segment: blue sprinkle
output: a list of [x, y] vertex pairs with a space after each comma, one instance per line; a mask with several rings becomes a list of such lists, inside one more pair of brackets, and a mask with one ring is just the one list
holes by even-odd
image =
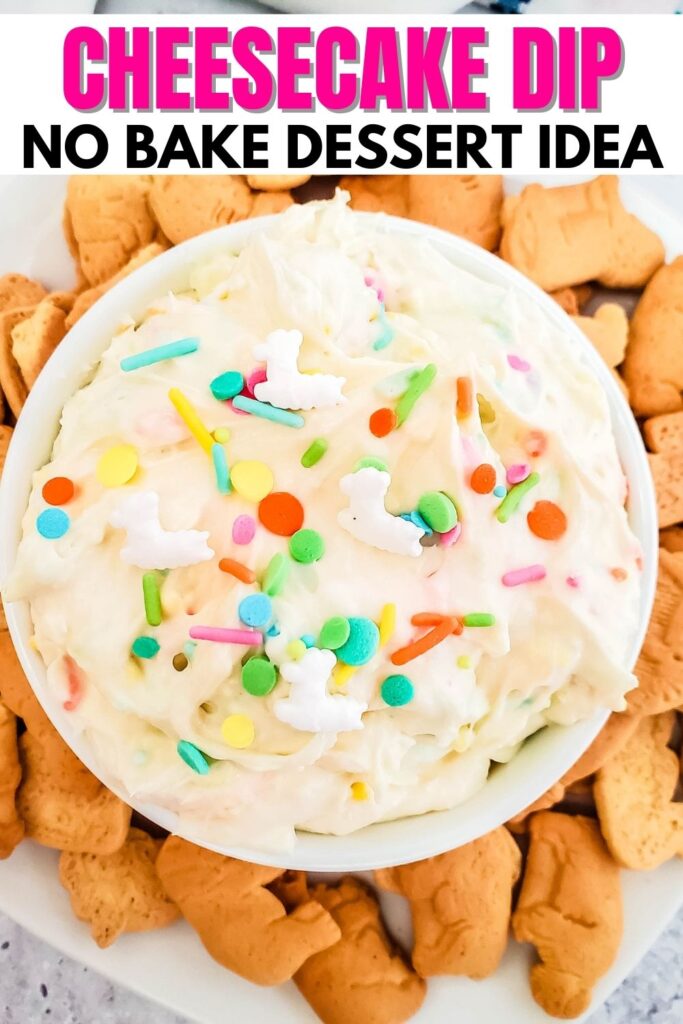
[[60, 538], [66, 534], [70, 527], [71, 523], [69, 515], [63, 510], [59, 508], [49, 508], [41, 512], [36, 519], [36, 527], [38, 531], [44, 538], [52, 540]]
[[413, 510], [412, 512], [408, 512], [400, 514], [400, 518], [413, 524], [423, 530], [426, 536], [430, 536], [433, 534], [433, 530], [429, 526], [417, 510]]
[[502, 484], [496, 486], [493, 490], [493, 495], [498, 498], [502, 498], [506, 496], [507, 492], [507, 488]]
[[184, 740], [180, 740], [177, 745], [177, 753], [186, 764], [194, 771], [198, 774], [205, 775], [209, 773], [210, 765], [205, 755], [193, 744], [189, 741]]
[[335, 651], [337, 658], [347, 664], [356, 667], [366, 664], [374, 655], [379, 645], [379, 629], [373, 621], [364, 617], [349, 617], [350, 632], [349, 637], [345, 643]]
[[259, 628], [267, 626], [272, 621], [272, 604], [270, 599], [265, 593], [256, 593], [243, 598], [238, 607], [238, 614], [241, 621], [246, 625], [250, 627]]
[[225, 494], [230, 493], [231, 489], [230, 479], [224, 447], [218, 443], [213, 443], [211, 450], [213, 463], [217, 486], [220, 493]]
[[184, 644], [183, 648], [183, 652], [188, 659], [188, 661], [191, 660], [194, 655], [197, 644], [195, 641], [189, 641]]
[[395, 336], [395, 331], [387, 319], [384, 303], [380, 303], [379, 313], [377, 318], [381, 325], [382, 329], [380, 334], [373, 344], [374, 351], [380, 351], [389, 345]]
[[296, 413], [278, 408], [243, 395], [237, 395], [233, 400], [233, 407], [242, 411], [273, 422], [296, 428], [304, 427], [305, 422], [303, 417]]
[[280, 635], [280, 630], [279, 626], [275, 623], [273, 623], [266, 632], [267, 637], [276, 637]]
[[302, 642], [303, 642], [307, 649], [309, 649], [313, 647], [315, 643], [315, 639], [313, 635], [309, 634], [305, 634], [300, 637]]
[[214, 397], [218, 400], [227, 400], [232, 398], [239, 394], [244, 388], [244, 379], [243, 374], [238, 371], [228, 371], [213, 379], [210, 384], [210, 388]]
[[199, 347], [199, 339], [195, 337], [189, 337], [170, 343], [149, 349], [138, 354], [123, 358], [120, 362], [120, 367], [125, 373], [163, 361], [196, 352]]

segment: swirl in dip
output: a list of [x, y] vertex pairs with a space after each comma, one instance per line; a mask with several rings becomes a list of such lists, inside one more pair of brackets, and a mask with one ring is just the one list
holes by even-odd
[[509, 760], [525, 738], [549, 723], [571, 724], [601, 708], [620, 709], [635, 679], [622, 666], [637, 622], [640, 552], [624, 511], [625, 489], [603, 391], [569, 336], [524, 294], [487, 283], [453, 265], [422, 239], [383, 230], [382, 221], [356, 216], [337, 200], [293, 208], [235, 253], [191, 269], [187, 291], [160, 297], [138, 323], [123, 321], [87, 383], [66, 403], [50, 461], [35, 474], [9, 597], [29, 600], [36, 647], [46, 663], [49, 684], [88, 741], [96, 764], [134, 798], [172, 808], [204, 840], [284, 848], [294, 842], [295, 828], [340, 835], [381, 820], [452, 807], [484, 785], [492, 763]]

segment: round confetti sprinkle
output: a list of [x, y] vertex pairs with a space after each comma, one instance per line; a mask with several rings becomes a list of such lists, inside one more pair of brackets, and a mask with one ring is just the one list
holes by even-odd
[[254, 724], [251, 718], [242, 714], [234, 714], [227, 717], [223, 722], [221, 728], [221, 733], [224, 740], [229, 746], [238, 749], [243, 749], [249, 747], [253, 742], [255, 734]]
[[514, 464], [508, 467], [506, 471], [506, 477], [508, 484], [515, 485], [525, 480], [529, 476], [531, 471], [529, 466], [525, 462], [520, 464]]
[[266, 569], [262, 583], [262, 589], [264, 593], [272, 597], [278, 594], [281, 590], [289, 573], [290, 563], [286, 555], [277, 552], [271, 559]]
[[139, 658], [146, 659], [152, 658], [160, 651], [160, 646], [158, 642], [155, 638], [146, 636], [139, 636], [134, 641], [131, 648], [133, 655]]
[[530, 363], [516, 354], [512, 353], [507, 356], [508, 363], [513, 370], [526, 373], [530, 371], [531, 367]]
[[304, 645], [308, 649], [315, 646], [315, 637], [311, 634], [303, 634], [300, 638]]
[[547, 447], [547, 438], [540, 430], [531, 430], [527, 435], [524, 444], [525, 450], [530, 457], [538, 457], [544, 453]]
[[354, 473], [364, 468], [374, 468], [381, 472], [388, 472], [388, 465], [385, 460], [374, 456], [365, 456], [357, 461], [354, 467]]
[[382, 438], [386, 436], [395, 428], [397, 421], [396, 413], [391, 409], [387, 407], [383, 407], [374, 411], [369, 418], [369, 428], [371, 433], [378, 438]]
[[418, 512], [432, 529], [439, 533], [446, 533], [454, 527], [458, 519], [455, 506], [449, 497], [442, 492], [430, 491], [422, 495], [418, 503]]
[[42, 489], [42, 498], [49, 504], [53, 506], [60, 506], [66, 504], [74, 497], [75, 489], [73, 481], [66, 477], [56, 477], [46, 481]]
[[180, 740], [177, 745], [177, 752], [183, 761], [194, 771], [199, 774], [204, 775], [208, 774], [210, 765], [205, 756], [195, 745], [188, 741], [184, 740]]
[[127, 444], [120, 444], [112, 447], [101, 456], [96, 466], [96, 477], [103, 486], [111, 488], [122, 486], [129, 482], [134, 476], [139, 466], [138, 452], [134, 446]]
[[349, 639], [350, 631], [350, 625], [348, 619], [340, 616], [336, 616], [328, 619], [322, 626], [320, 633], [318, 647], [332, 650], [336, 650], [344, 644]]
[[305, 468], [310, 468], [316, 464], [324, 456], [328, 449], [328, 443], [326, 439], [322, 438], [316, 438], [306, 450], [301, 457], [301, 465]]
[[367, 801], [370, 797], [372, 792], [369, 786], [363, 781], [355, 781], [351, 784], [350, 788], [352, 799], [359, 801]]
[[253, 540], [255, 533], [256, 523], [253, 517], [246, 514], [241, 514], [235, 519], [232, 529], [232, 538], [234, 542], [239, 545], [247, 545]]
[[70, 527], [70, 518], [66, 512], [59, 508], [50, 508], [42, 511], [38, 516], [36, 520], [36, 527], [40, 535], [46, 539], [55, 540], [60, 538], [66, 534]]
[[287, 492], [272, 492], [261, 501], [258, 508], [258, 517], [265, 528], [275, 535], [289, 537], [302, 527], [304, 516], [304, 510], [299, 500], [293, 495]]
[[439, 535], [439, 541], [442, 546], [449, 547], [457, 543], [462, 533], [462, 525], [458, 522], [453, 528], [445, 533]]
[[255, 387], [259, 384], [267, 381], [267, 374], [265, 368], [260, 367], [253, 370], [247, 377], [245, 387], [247, 394], [251, 397], [255, 397]]
[[338, 659], [351, 666], [360, 666], [365, 664], [374, 656], [379, 644], [379, 630], [377, 626], [372, 620], [362, 617], [351, 617], [347, 620], [350, 628], [348, 640], [336, 651]]
[[245, 382], [242, 373], [235, 371], [228, 371], [213, 379], [210, 384], [210, 388], [213, 395], [216, 399], [223, 401], [233, 398], [243, 390]]
[[493, 488], [493, 495], [498, 498], [502, 498], [506, 496], [507, 492], [507, 488], [501, 484]]
[[173, 657], [172, 662], [173, 667], [176, 671], [180, 672], [184, 671], [188, 666], [189, 662], [187, 656], [183, 653], [178, 653]]
[[385, 678], [381, 685], [380, 691], [383, 701], [388, 705], [394, 707], [399, 707], [407, 704], [413, 699], [414, 693], [414, 687], [410, 679], [406, 676], [402, 674], [394, 674]]
[[490, 493], [494, 488], [496, 481], [496, 472], [493, 466], [486, 463], [482, 463], [475, 468], [470, 477], [470, 486], [474, 492], [482, 495]]
[[551, 541], [558, 540], [565, 532], [567, 528], [567, 521], [565, 513], [552, 501], [542, 500], [537, 502], [527, 515], [527, 522], [532, 533], [541, 539]]
[[215, 441], [220, 444], [225, 444], [229, 441], [231, 434], [229, 428], [225, 427], [217, 427], [213, 432], [213, 436]]
[[260, 502], [273, 488], [273, 475], [269, 467], [260, 461], [239, 461], [232, 467], [230, 475], [233, 488], [237, 494], [249, 501], [256, 503]]
[[275, 686], [277, 678], [277, 672], [274, 664], [264, 657], [257, 656], [249, 658], [242, 668], [241, 678], [243, 687], [250, 695], [258, 697], [266, 696]]
[[460, 655], [457, 659], [457, 666], [462, 669], [469, 669], [471, 665], [471, 661], [469, 655]]
[[286, 647], [287, 657], [294, 661], [300, 660], [304, 655], [307, 648], [306, 644], [300, 639], [296, 639], [289, 642]]
[[272, 606], [270, 598], [265, 593], [256, 593], [248, 596], [242, 599], [238, 607], [238, 614], [240, 619], [245, 625], [256, 628], [261, 628], [269, 624], [272, 618]]
[[307, 564], [318, 561], [323, 555], [325, 550], [325, 546], [323, 538], [317, 531], [310, 529], [300, 529], [290, 538], [289, 545], [290, 556], [296, 561], [300, 563]]

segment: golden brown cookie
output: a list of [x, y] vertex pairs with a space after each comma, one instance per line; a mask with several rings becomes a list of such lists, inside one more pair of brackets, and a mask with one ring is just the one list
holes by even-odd
[[11, 332], [11, 340], [12, 354], [20, 370], [26, 386], [30, 390], [47, 360], [66, 333], [66, 318], [73, 306], [75, 296], [71, 293], [52, 293], [39, 302], [30, 316], [16, 325]]
[[643, 719], [637, 731], [621, 751], [598, 772], [594, 787], [594, 793], [602, 832], [613, 856], [622, 866], [638, 870], [653, 869], [674, 856], [683, 856], [683, 803], [672, 802], [679, 775], [679, 762], [676, 753], [668, 748], [675, 720], [673, 711]]
[[155, 863], [163, 841], [152, 838], [140, 829], [131, 828], [123, 845], [113, 854], [100, 854], [63, 852], [60, 857], [59, 868], [60, 881], [69, 894], [73, 911], [78, 918], [90, 925], [92, 937], [100, 947], [109, 947], [122, 933], [148, 931], [167, 926], [179, 917], [179, 910], [167, 896], [157, 875]]
[[521, 856], [519, 848], [506, 828], [500, 827], [482, 838], [442, 855], [398, 867], [375, 871], [375, 879], [380, 888], [404, 895], [410, 902], [414, 933], [413, 966], [422, 977], [445, 974], [482, 979], [495, 971], [506, 948], [510, 921], [512, 889], [520, 874]]
[[257, 865], [222, 856], [175, 837], [168, 837], [157, 859], [157, 872], [166, 891], [198, 934], [210, 955], [222, 965], [257, 984], [276, 985], [290, 979], [308, 957], [333, 944], [340, 938], [339, 929], [327, 911], [315, 900], [307, 902], [289, 914], [277, 896], [266, 888], [283, 874], [283, 869]]
[[0, 860], [7, 858], [21, 841], [24, 835], [24, 825], [18, 813], [16, 805], [16, 792], [21, 779], [21, 769], [18, 755], [16, 718], [4, 704], [0, 703]]
[[407, 176], [391, 175], [370, 175], [368, 176], [351, 176], [343, 177], [340, 182], [340, 188], [351, 193], [350, 206], [356, 210], [370, 212], [383, 212], [391, 215], [408, 217], [408, 180]]
[[625, 210], [620, 200], [618, 178], [601, 175], [587, 183], [551, 188], [536, 184], [528, 185], [520, 195], [508, 197], [503, 204], [503, 231], [499, 255], [547, 291], [551, 291], [593, 280], [613, 288], [636, 288], [644, 285], [664, 261], [664, 250], [660, 239], [634, 216]]
[[0, 474], [1, 474], [13, 432], [13, 428], [5, 424], [0, 424]]
[[4, 394], [8, 405], [15, 417], [19, 416], [28, 395], [28, 390], [20, 369], [12, 352], [12, 333], [21, 323], [29, 318], [35, 310], [34, 305], [10, 310], [0, 314], [0, 389]]
[[111, 279], [85, 291], [78, 295], [71, 310], [65, 320], [65, 326], [68, 331], [91, 307], [94, 303], [116, 284], [141, 266], [147, 263], [165, 251], [167, 246], [159, 241], [155, 241], [139, 250], [125, 266]]
[[579, 315], [583, 307], [589, 300], [593, 293], [593, 288], [588, 284], [584, 284], [571, 287], [566, 287], [549, 293], [552, 298], [570, 315], [575, 316]]
[[40, 284], [20, 274], [6, 274], [0, 277], [0, 313], [18, 308], [35, 305], [47, 294], [46, 289]]
[[671, 553], [676, 553], [683, 552], [683, 526], [674, 526], [660, 531], [660, 546]]
[[150, 196], [151, 206], [163, 232], [174, 245], [204, 232], [249, 217], [253, 203], [253, 194], [245, 179], [238, 175], [172, 175], [155, 177]]
[[302, 174], [298, 175], [248, 175], [246, 179], [249, 186], [252, 190], [270, 192], [285, 192], [299, 187], [306, 183], [310, 180], [311, 175], [307, 174]]
[[627, 694], [626, 699], [630, 709], [640, 715], [652, 715], [680, 706], [683, 702], [683, 555], [660, 549], [657, 587], [653, 609], [647, 633], [635, 671], [639, 681], [638, 687]]
[[289, 192], [263, 192], [253, 194], [253, 200], [249, 214], [249, 218], [274, 214], [279, 213], [291, 206], [294, 202]]
[[631, 392], [633, 410], [638, 415], [653, 416], [683, 409], [683, 346], [679, 343], [683, 333], [683, 255], [659, 269], [646, 288], [635, 309], [630, 326], [629, 342], [625, 358], [624, 375]]
[[526, 821], [531, 814], [551, 807], [563, 800], [568, 789], [576, 783], [594, 774], [606, 761], [620, 750], [634, 733], [639, 723], [639, 716], [629, 712], [611, 713], [603, 729], [570, 769], [548, 790], [532, 804], [513, 818], [508, 824], [516, 831], [516, 826]]
[[658, 524], [661, 529], [683, 522], [683, 451], [673, 451], [648, 454], [648, 460], [655, 488], [658, 513]]
[[608, 852], [596, 823], [589, 818], [544, 811], [534, 816], [530, 824], [531, 843], [518, 904], [512, 919], [515, 938], [520, 942], [529, 942], [536, 946], [540, 961], [531, 967], [530, 978], [532, 994], [541, 1007], [550, 1015], [567, 1019], [578, 1016], [589, 1007], [593, 985], [611, 966], [618, 950], [623, 928], [622, 903], [618, 868]]
[[378, 902], [369, 888], [356, 878], [346, 876], [336, 886], [318, 885], [312, 890], [312, 899], [318, 901], [332, 916], [341, 931], [341, 938], [335, 945], [309, 957], [293, 978], [298, 988], [324, 1024], [403, 1024], [421, 1007], [426, 991], [425, 982], [410, 968], [388, 936], [382, 922]]
[[652, 452], [668, 454], [683, 454], [683, 410], [676, 412], [659, 415], [646, 420], [643, 425], [643, 431], [647, 445]]
[[408, 180], [408, 216], [412, 219], [429, 224], [463, 237], [491, 251], [497, 250], [501, 232], [501, 213], [503, 201], [503, 178], [498, 175], [409, 175]]
[[615, 303], [603, 303], [592, 316], [572, 316], [574, 322], [590, 340], [608, 366], [614, 368], [622, 363], [627, 344], [629, 327], [627, 315], [622, 307]]
[[91, 286], [100, 284], [110, 279], [129, 262], [133, 255], [154, 240], [157, 227], [149, 202], [151, 177], [135, 175], [79, 175], [70, 177], [67, 188], [66, 208], [68, 212], [68, 226], [67, 235], [76, 252], [79, 265], [86, 280]]
[[64, 745], [60, 751], [57, 742], [43, 743], [29, 731], [21, 736], [19, 743], [23, 773], [17, 801], [19, 812], [26, 825], [26, 835], [42, 845], [72, 852], [105, 854], [115, 852], [123, 845], [130, 823], [131, 810], [92, 775]]

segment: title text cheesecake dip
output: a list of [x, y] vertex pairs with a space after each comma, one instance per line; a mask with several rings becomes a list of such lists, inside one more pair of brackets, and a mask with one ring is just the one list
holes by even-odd
[[511, 759], [524, 739], [548, 723], [570, 724], [602, 708], [620, 709], [635, 680], [622, 666], [638, 620], [640, 550], [624, 512], [625, 488], [603, 391], [573, 342], [526, 294], [486, 283], [452, 264], [426, 242], [351, 213], [340, 196], [332, 202], [294, 207], [249, 241], [242, 251], [193, 268], [186, 293], [161, 295], [138, 324], [124, 320], [88, 383], [66, 403], [50, 462], [36, 473], [8, 598], [29, 600], [36, 647], [47, 665], [48, 682], [93, 750], [94, 762], [134, 798], [175, 810], [205, 841], [286, 848], [298, 829], [342, 835], [372, 822], [455, 806], [484, 785], [492, 762]]

